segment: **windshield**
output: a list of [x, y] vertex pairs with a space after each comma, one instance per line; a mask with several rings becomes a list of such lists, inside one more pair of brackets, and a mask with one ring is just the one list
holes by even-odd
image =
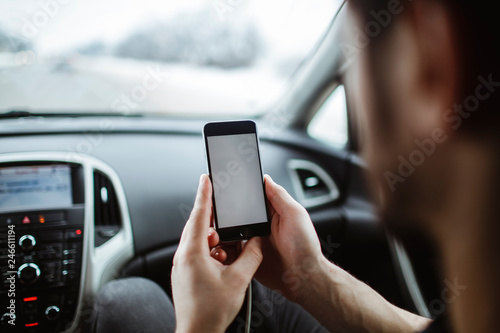
[[0, 5], [0, 113], [15, 110], [27, 110], [33, 112], [84, 112], [157, 113], [173, 115], [255, 115], [272, 107], [286, 91], [287, 84], [294, 72], [324, 35], [342, 1], [338, 0], [193, 0], [171, 1], [143, 0], [47, 0], [33, 1], [3, 0]]

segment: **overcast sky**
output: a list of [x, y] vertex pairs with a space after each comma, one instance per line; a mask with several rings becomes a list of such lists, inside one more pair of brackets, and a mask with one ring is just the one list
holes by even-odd
[[[342, 0], [227, 0], [223, 1], [199, 0], [161, 0], [59, 0], [67, 4], [60, 4], [57, 0], [22, 1], [18, 0], [2, 0], [0, 4], [0, 22], [1, 28], [19, 36], [27, 22], [33, 22], [33, 16], [43, 10], [42, 4], [51, 4], [46, 7], [55, 12], [45, 26], [41, 27], [36, 35], [31, 40], [39, 54], [52, 54], [87, 44], [98, 39], [114, 45], [132, 31], [155, 21], [164, 21], [183, 12], [193, 12], [203, 6], [211, 7], [215, 16], [219, 17], [216, 8], [228, 8], [221, 23], [226, 24], [236, 24], [246, 19], [253, 21], [266, 42], [269, 51], [274, 54], [304, 52], [308, 52], [329, 25]], [[231, 3], [236, 5], [229, 8]]]

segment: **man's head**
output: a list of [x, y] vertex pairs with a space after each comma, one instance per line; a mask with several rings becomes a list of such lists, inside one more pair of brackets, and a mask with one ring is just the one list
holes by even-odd
[[[429, 217], [447, 205], [451, 194], [463, 180], [460, 171], [466, 158], [476, 159], [478, 173], [492, 163], [498, 163], [495, 148], [500, 140], [500, 102], [500, 57], [493, 1], [414, 0], [352, 0], [348, 2], [351, 24], [344, 43], [344, 50], [349, 50], [347, 57], [357, 55], [347, 79], [357, 93], [350, 96], [355, 112], [353, 116], [362, 134], [361, 149], [369, 165], [370, 178], [381, 200], [383, 218], [393, 229], [399, 229], [403, 220], [419, 227], [432, 221]], [[485, 156], [492, 157], [487, 162]]]

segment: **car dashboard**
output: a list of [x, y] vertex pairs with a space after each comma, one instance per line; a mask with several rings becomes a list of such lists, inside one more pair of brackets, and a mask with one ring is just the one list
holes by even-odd
[[[0, 157], [1, 187], [6, 204], [0, 199], [0, 269], [5, 282], [0, 290], [1, 307], [4, 312], [2, 327], [14, 332], [56, 332], [86, 330], [91, 326], [93, 300], [102, 285], [115, 278], [125, 276], [145, 276], [157, 282], [169, 293], [172, 260], [183, 228], [192, 208], [200, 174], [207, 172], [201, 131], [204, 121], [179, 119], [135, 117], [92, 117], [13, 119], [3, 120], [0, 126]], [[393, 272], [382, 276], [374, 273], [383, 265], [391, 265], [388, 247], [361, 179], [363, 165], [346, 151], [336, 151], [319, 144], [299, 131], [277, 128], [258, 122], [261, 134], [261, 154], [263, 170], [270, 175], [309, 210], [326, 256], [337, 262], [351, 263], [363, 259], [363, 265], [353, 264], [351, 271], [368, 280], [388, 298], [400, 302], [400, 295], [391, 288], [396, 281]], [[35, 206], [18, 202], [9, 205], [7, 187], [14, 191], [45, 197]], [[7, 325], [10, 301], [15, 303], [16, 327]], [[44, 191], [38, 185], [49, 186]]]

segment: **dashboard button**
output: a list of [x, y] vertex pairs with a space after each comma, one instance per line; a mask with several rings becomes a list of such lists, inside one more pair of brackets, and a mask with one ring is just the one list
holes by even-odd
[[54, 262], [51, 262], [45, 263], [42, 267], [44, 281], [48, 283], [60, 282], [60, 279], [61, 263], [57, 261]]
[[11, 225], [15, 223], [15, 218], [11, 216], [2, 216], [4, 217], [0, 217], [0, 225]]
[[30, 315], [36, 314], [37, 310], [37, 298], [36, 296], [34, 297], [30, 297], [24, 298], [23, 307], [23, 311], [25, 315], [27, 315], [32, 314]]
[[52, 241], [54, 240], [58, 241], [63, 239], [63, 235], [62, 231], [56, 231], [54, 232], [41, 232], [38, 236], [38, 238], [42, 241]]
[[50, 222], [58, 222], [65, 221], [65, 214], [62, 212], [58, 212], [60, 213], [49, 213], [43, 214], [45, 221], [45, 223]]
[[83, 233], [81, 229], [73, 229], [65, 232], [65, 236], [66, 240], [78, 240], [82, 238], [83, 237]]
[[38, 326], [38, 322], [36, 322], [36, 315], [31, 314], [29, 315], [25, 315], [23, 320], [27, 322], [28, 323], [24, 325], [27, 327]]

